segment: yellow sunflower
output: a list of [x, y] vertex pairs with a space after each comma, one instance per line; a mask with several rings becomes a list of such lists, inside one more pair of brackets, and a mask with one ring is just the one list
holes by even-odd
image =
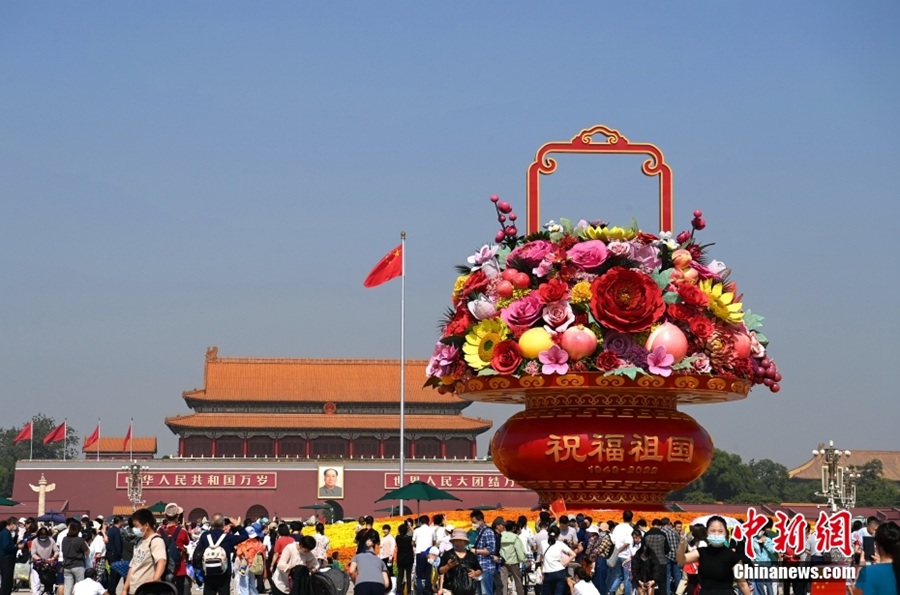
[[474, 369], [481, 370], [489, 365], [493, 354], [494, 347], [507, 337], [509, 329], [503, 321], [498, 319], [486, 319], [476, 324], [466, 336], [466, 343], [463, 347], [465, 361]]
[[612, 227], [588, 227], [582, 232], [587, 238], [607, 242], [614, 240], [624, 241], [633, 239], [637, 234], [636, 230], [632, 228], [624, 228], [617, 226]]
[[709, 306], [709, 310], [717, 317], [729, 323], [738, 323], [742, 321], [744, 314], [742, 311], [742, 303], [737, 302], [733, 303], [734, 297], [734, 293], [730, 292], [724, 292], [724, 287], [722, 283], [716, 283], [711, 279], [700, 280], [698, 287], [708, 296]]

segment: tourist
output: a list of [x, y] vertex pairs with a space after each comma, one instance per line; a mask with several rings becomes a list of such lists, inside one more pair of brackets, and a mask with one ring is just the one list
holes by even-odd
[[84, 580], [77, 582], [73, 588], [73, 595], [109, 595], [106, 588], [97, 580], [98, 576], [96, 569], [92, 568], [86, 568], [84, 576]]
[[660, 575], [665, 578], [665, 567], [664, 563], [660, 563], [656, 550], [645, 541], [631, 559], [632, 588], [639, 595], [651, 595], [658, 588]]
[[560, 527], [553, 526], [548, 529], [548, 539], [545, 545], [545, 549], [539, 553], [543, 571], [543, 582], [542, 595], [563, 595], [564, 590], [567, 583], [567, 564], [575, 558], [575, 552], [560, 539]]
[[570, 520], [567, 515], [560, 516], [558, 521], [560, 532], [559, 539], [567, 544], [571, 548], [575, 551], [575, 547], [579, 540], [578, 539], [577, 531], [576, 527], [570, 525]]
[[135, 548], [128, 574], [124, 582], [122, 595], [134, 594], [140, 586], [146, 583], [161, 581], [166, 570], [167, 558], [165, 541], [156, 534], [156, 520], [150, 509], [142, 508], [134, 512], [131, 517], [132, 531], [135, 536], [139, 536], [141, 540]]
[[445, 519], [443, 514], [437, 514], [433, 517], [432, 521], [434, 532], [434, 544], [440, 548], [440, 544], [446, 540], [449, 545], [449, 532], [444, 526]]
[[874, 533], [875, 551], [873, 558], [873, 563], [862, 568], [856, 582], [855, 589], [863, 595], [898, 595], [900, 591], [900, 526], [892, 520], [880, 524]]
[[854, 550], [859, 556], [861, 562], [872, 562], [874, 558], [875, 548], [875, 543], [874, 536], [881, 521], [875, 516], [871, 516], [866, 519], [865, 526], [860, 528], [853, 535], [852, 539]]
[[[756, 538], [752, 545], [754, 553], [754, 558], [753, 562], [755, 566], [766, 567], [772, 566], [777, 559], [777, 554], [775, 550], [773, 542], [769, 540], [765, 532], [761, 532]], [[756, 579], [751, 582], [754, 595], [777, 595], [773, 582], [767, 579]]]
[[418, 526], [413, 533], [412, 538], [415, 550], [415, 559], [416, 583], [415, 592], [419, 594], [424, 593], [427, 586], [422, 581], [428, 578], [426, 574], [428, 567], [427, 557], [429, 551], [434, 545], [434, 531], [429, 525], [430, 518], [426, 515], [423, 515], [418, 518]]
[[265, 548], [254, 528], [251, 526], [246, 529], [247, 539], [237, 545], [235, 551], [238, 562], [238, 594], [243, 595], [258, 595], [257, 576], [264, 573], [265, 565]]
[[505, 527], [505, 531], [501, 534], [500, 545], [500, 557], [503, 563], [500, 569], [500, 591], [501, 595], [507, 595], [508, 582], [511, 575], [513, 581], [516, 595], [524, 595], [524, 589], [522, 581], [522, 567], [527, 561], [526, 553], [518, 534], [519, 529], [517, 523], [508, 520]]
[[608, 527], [605, 523], [601, 523], [599, 527], [592, 525], [585, 530], [588, 537], [588, 543], [585, 549], [585, 554], [584, 559], [591, 566], [593, 574], [591, 581], [598, 593], [605, 593], [608, 572], [607, 557], [612, 553], [613, 545], [608, 533]]
[[494, 595], [494, 577], [498, 570], [495, 558], [497, 548], [496, 533], [485, 524], [483, 511], [475, 510], [469, 515], [476, 532], [472, 551], [476, 555], [482, 572], [481, 587], [482, 595]]
[[49, 537], [49, 530], [45, 527], [41, 527], [37, 532], [36, 539], [32, 541], [30, 550], [32, 563], [32, 568], [30, 577], [31, 589], [33, 595], [41, 595], [43, 591], [43, 587], [45, 582], [39, 572], [47, 568], [51, 568], [56, 566], [59, 555], [59, 549], [54, 540]]
[[734, 595], [733, 585], [735, 581], [743, 595], [751, 595], [750, 587], [746, 580], [734, 580], [734, 566], [743, 562], [741, 555], [726, 546], [728, 542], [728, 532], [725, 520], [719, 516], [712, 516], [706, 523], [706, 539], [707, 547], [702, 547], [690, 552], [685, 551], [688, 545], [686, 540], [681, 541], [677, 554], [677, 560], [682, 567], [686, 564], [697, 562], [699, 566], [698, 571], [700, 588], [703, 595]]
[[204, 569], [203, 576], [203, 595], [230, 595], [231, 581], [233, 574], [231, 561], [234, 556], [235, 548], [238, 544], [246, 540], [248, 536], [239, 521], [234, 524], [219, 513], [215, 513], [212, 518], [209, 530], [204, 532], [199, 538], [193, 559], [203, 561], [207, 548], [216, 547], [224, 550], [224, 559], [220, 575], [209, 573], [210, 565], [204, 562], [200, 563]]
[[0, 595], [11, 595], [14, 579], [15, 560], [17, 554], [21, 548], [17, 542], [17, 533], [16, 533], [18, 522], [15, 517], [9, 517], [3, 529], [0, 529]]
[[[440, 561], [438, 571], [443, 578], [443, 583], [445, 590], [449, 590], [453, 595], [475, 595], [482, 570], [477, 556], [472, 552], [467, 550], [468, 538], [464, 530], [458, 529], [451, 532], [450, 539], [453, 549], [443, 554]], [[403, 595], [398, 586], [398, 595]]]
[[[608, 577], [608, 587], [607, 592], [614, 595], [620, 585], [625, 582], [624, 566], [625, 560], [629, 557], [629, 553], [626, 551], [633, 540], [632, 533], [634, 529], [631, 524], [633, 519], [633, 512], [629, 510], [624, 510], [622, 517], [622, 523], [617, 524], [612, 530], [611, 537], [616, 553], [615, 564], [609, 568]], [[626, 591], [630, 590], [626, 582]]]
[[[63, 561], [62, 565], [64, 578], [64, 595], [71, 595], [74, 584], [84, 579], [85, 563], [85, 558], [89, 553], [89, 548], [80, 535], [82, 528], [81, 523], [73, 518], [68, 525], [68, 530], [61, 541], [60, 549]], [[8, 595], [1, 590], [0, 589], [0, 595]], [[128, 595], [126, 591], [123, 595]]]
[[644, 546], [650, 548], [654, 555], [655, 564], [654, 568], [658, 574], [654, 579], [654, 583], [658, 591], [659, 595], [668, 595], [667, 571], [666, 562], [668, 558], [669, 551], [669, 540], [667, 535], [662, 529], [662, 523], [661, 519], [653, 519], [651, 523], [651, 528], [642, 537], [642, 542]]
[[600, 595], [595, 585], [592, 583], [587, 571], [582, 567], [576, 567], [574, 570], [574, 576], [567, 577], [567, 582], [569, 589], [571, 595]]
[[160, 528], [159, 533], [175, 544], [181, 555], [181, 559], [176, 566], [174, 570], [174, 577], [166, 577], [166, 580], [171, 580], [178, 591], [179, 595], [183, 594], [187, 576], [187, 546], [190, 542], [190, 538], [187, 531], [182, 527], [180, 521], [183, 514], [183, 509], [174, 503], [168, 503], [164, 509], [165, 521], [169, 521], [164, 526]]
[[[683, 566], [683, 577], [676, 589], [676, 595], [683, 595], [685, 592], [688, 595], [696, 595], [699, 589], [699, 578], [698, 571], [699, 565], [695, 562], [686, 564]], [[700, 547], [706, 547], [706, 531], [705, 526], [698, 524], [690, 527], [690, 533], [687, 537], [687, 542], [686, 551], [691, 552], [696, 550]]]
[[500, 553], [502, 535], [505, 531], [505, 520], [501, 517], [496, 517], [491, 524], [491, 528], [495, 534], [495, 547], [493, 559], [498, 571], [494, 575], [494, 592], [503, 595], [507, 595], [506, 590], [501, 583], [501, 573], [503, 566], [503, 562]]
[[282, 553], [286, 546], [296, 543], [294, 539], [290, 534], [290, 529], [287, 524], [281, 523], [276, 527], [277, 539], [275, 540], [269, 560], [269, 566], [270, 586], [275, 591], [275, 595], [287, 595], [287, 591], [282, 591], [274, 586], [273, 580], [276, 572], [276, 566], [280, 558]]
[[548, 531], [549, 525], [548, 521], [543, 520], [539, 520], [536, 527], [537, 531], [534, 538], [534, 557], [539, 557], [541, 552], [546, 548], [546, 543], [548, 539]]
[[[678, 545], [682, 537], [680, 530], [680, 522], [678, 528], [675, 528], [668, 517], [664, 517], [661, 519], [661, 528], [667, 539], [668, 549], [666, 553], [666, 576], [665, 591], [668, 593], [674, 593], [681, 580], [681, 570], [677, 563], [676, 556]], [[665, 595], [661, 591], [660, 595]]]
[[124, 548], [121, 528], [123, 525], [123, 520], [122, 516], [117, 515], [113, 517], [112, 524], [107, 527], [105, 531], [106, 541], [106, 558], [110, 566], [108, 585], [109, 591], [114, 594], [117, 592], [118, 585], [123, 577], [114, 568], [114, 563], [123, 560]]
[[412, 584], [412, 571], [415, 560], [415, 551], [412, 537], [410, 533], [409, 525], [404, 522], [398, 526], [398, 535], [396, 539], [396, 554], [395, 558], [397, 567], [397, 576], [396, 593], [399, 595], [404, 595], [404, 586], [409, 589]]
[[393, 577], [393, 562], [396, 550], [396, 540], [391, 534], [391, 527], [388, 523], [382, 526], [382, 534], [380, 547], [378, 555], [381, 560], [385, 565], [389, 576]]
[[316, 542], [316, 546], [313, 551], [313, 555], [315, 555], [318, 561], [320, 566], [324, 566], [325, 560], [327, 556], [327, 552], [330, 546], [330, 540], [325, 534], [325, 528], [323, 523], [317, 523], [315, 527], [315, 533], [313, 536]]
[[375, 547], [380, 544], [380, 537], [378, 532], [373, 528], [374, 522], [374, 518], [370, 515], [363, 518], [364, 525], [363, 528], [358, 531], [355, 538], [355, 542], [357, 543], [357, 553], [364, 553], [366, 549], [366, 542], [371, 540]]
[[374, 543], [368, 539], [365, 543], [365, 552], [356, 554], [349, 563], [347, 570], [354, 582], [354, 595], [383, 595], [390, 590], [391, 584], [387, 568], [383, 560], [374, 553]]
[[[311, 592], [310, 585], [310, 574], [318, 571], [318, 562], [312, 552], [315, 547], [315, 539], [311, 536], [303, 536], [300, 541], [285, 548], [277, 565], [277, 570], [281, 575], [277, 583], [279, 590], [287, 592], [291, 595], [307, 595]], [[228, 595], [226, 592], [220, 595]]]

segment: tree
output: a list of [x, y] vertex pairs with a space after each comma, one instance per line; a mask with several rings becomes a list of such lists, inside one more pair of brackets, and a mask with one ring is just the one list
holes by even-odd
[[[53, 418], [40, 413], [32, 417], [33, 427], [33, 460], [55, 460], [62, 459], [65, 447], [66, 458], [77, 458], [80, 453], [80, 440], [76, 431], [69, 426], [65, 443], [59, 442], [47, 445], [43, 444], [43, 438], [60, 423]], [[14, 439], [28, 422], [27, 421], [15, 427], [0, 429], [0, 495], [9, 497], [12, 493], [14, 473], [17, 460], [27, 460], [31, 454], [31, 442], [27, 441], [13, 444]]]
[[897, 506], [900, 502], [900, 491], [897, 484], [883, 477], [883, 464], [881, 460], [873, 459], [861, 466], [849, 466], [849, 471], [861, 474], [857, 482], [857, 506]]

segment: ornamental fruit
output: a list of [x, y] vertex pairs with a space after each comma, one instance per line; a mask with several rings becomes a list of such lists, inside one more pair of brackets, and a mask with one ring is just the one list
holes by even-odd
[[497, 284], [496, 290], [499, 297], [504, 298], [509, 298], [513, 295], [514, 287], [512, 283], [508, 280], [504, 279]]
[[645, 344], [645, 348], [649, 351], [653, 351], [657, 347], [662, 346], [666, 352], [675, 358], [673, 363], [679, 362], [687, 355], [688, 347], [688, 342], [684, 333], [676, 325], [666, 322], [655, 329], [649, 336]]
[[566, 330], [562, 335], [560, 341], [560, 345], [568, 354], [572, 360], [577, 360], [592, 355], [597, 347], [597, 336], [593, 331], [581, 325], [577, 325]]
[[513, 277], [512, 282], [513, 286], [517, 289], [526, 289], [530, 286], [531, 280], [528, 274], [523, 272], [519, 272]]
[[543, 328], [532, 328], [524, 332], [519, 339], [519, 344], [520, 350], [524, 358], [529, 359], [536, 359], [542, 351], [549, 349], [554, 343], [551, 334]]
[[736, 333], [733, 338], [734, 347], [737, 357], [742, 358], [748, 358], [751, 354], [751, 342], [749, 336], [743, 333]]

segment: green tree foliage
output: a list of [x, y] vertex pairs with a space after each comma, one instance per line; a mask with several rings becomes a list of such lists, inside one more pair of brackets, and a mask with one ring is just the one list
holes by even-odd
[[857, 506], [900, 506], [900, 489], [897, 484], [883, 477], [883, 465], [880, 460], [874, 459], [861, 466], [849, 466], [849, 470], [860, 474], [857, 484]]
[[[15, 465], [18, 460], [27, 460], [31, 455], [31, 441], [25, 441], [13, 445], [14, 439], [28, 422], [26, 421], [16, 426], [9, 428], [0, 428], [0, 496], [10, 497], [12, 493]], [[37, 414], [32, 418], [33, 424], [33, 460], [57, 460], [63, 458], [64, 446], [62, 441], [47, 445], [43, 444], [43, 438], [61, 423], [51, 417], [41, 414]], [[80, 440], [77, 433], [69, 426], [65, 443], [66, 453], [67, 458], [77, 458], [80, 454]]]

